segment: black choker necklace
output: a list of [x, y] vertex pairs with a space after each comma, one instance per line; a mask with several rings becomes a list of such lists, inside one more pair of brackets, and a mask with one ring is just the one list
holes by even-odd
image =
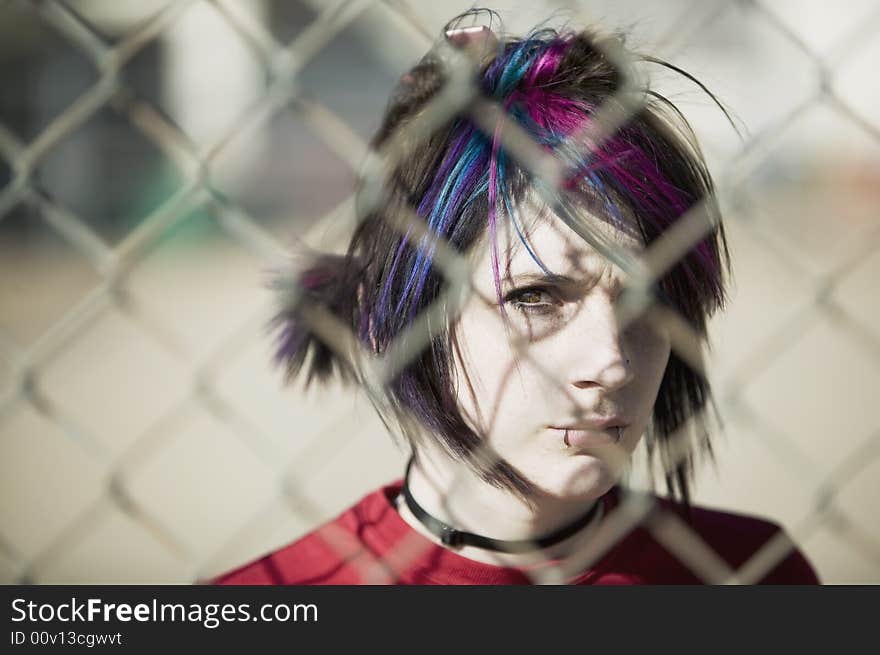
[[408, 482], [413, 459], [409, 459], [402, 491], [406, 504], [414, 516], [433, 534], [439, 538], [444, 545], [454, 547], [470, 545], [490, 550], [512, 553], [528, 552], [548, 547], [564, 540], [588, 524], [595, 517], [602, 500], [595, 501], [589, 511], [571, 523], [548, 535], [535, 539], [513, 540], [502, 540], [485, 537], [472, 533], [458, 530], [432, 516], [417, 503], [410, 493]]

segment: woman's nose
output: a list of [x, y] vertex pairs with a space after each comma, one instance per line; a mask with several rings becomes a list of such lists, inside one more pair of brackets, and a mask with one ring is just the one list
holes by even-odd
[[633, 365], [627, 351], [628, 347], [625, 330], [621, 329], [614, 312], [614, 300], [601, 293], [601, 297], [595, 297], [585, 301], [565, 330], [569, 334], [566, 338], [570, 345], [568, 352], [568, 379], [578, 389], [600, 387], [608, 391], [613, 391], [625, 386], [631, 382], [634, 376]]

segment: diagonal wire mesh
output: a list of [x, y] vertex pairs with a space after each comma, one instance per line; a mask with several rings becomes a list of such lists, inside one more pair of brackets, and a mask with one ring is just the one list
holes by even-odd
[[[415, 121], [380, 152], [371, 152], [352, 120], [305, 89], [310, 64], [325, 58], [356, 29], [377, 51], [392, 33], [421, 51], [432, 45], [436, 31], [419, 2], [344, 1], [304, 7], [309, 17], [291, 40], [276, 37], [268, 15], [229, 0], [157, 2], [155, 12], [127, 22], [116, 40], [101, 33], [88, 2], [7, 2], [0, 11], [50, 31], [92, 67], [95, 78], [31, 136], [23, 136], [0, 115], [0, 157], [9, 171], [0, 192], [0, 224], [15, 226], [24, 210], [97, 280], [30, 338], [5, 327], [13, 322], [12, 295], [0, 328], [0, 414], [8, 501], [0, 525], [0, 551], [9, 582], [130, 580], [131, 572], [77, 568], [77, 555], [119, 531], [155, 545], [155, 580], [203, 580], [245, 552], [257, 553], [283, 537], [264, 533], [281, 516], [299, 532], [322, 523], [329, 513], [308, 489], [323, 472], [330, 476], [351, 444], [338, 436], [362, 432], [363, 415], [344, 400], [333, 417], [298, 437], [293, 454], [286, 426], [270, 425], [224, 386], [230, 362], [251, 349], [272, 316], [269, 302], [236, 308], [222, 337], [200, 341], [182, 337], [174, 316], [140, 292], [140, 278], [167, 246], [168, 238], [208, 214], [214, 226], [209, 247], [219, 238], [266, 269], [285, 267], [292, 252], [283, 237], [218, 182], [218, 171], [237, 144], [258, 138], [272, 121], [293, 120], [362, 182], [366, 199], [382, 197], [395, 163], [454, 114], [467, 114], [489, 139], [493, 137], [548, 190], [548, 198], [558, 208], [564, 171], [496, 104], [480, 96], [470, 79], [474, 64], [465, 54], [445, 45], [446, 85]], [[876, 390], [880, 338], [870, 296], [851, 294], [861, 278], [870, 283], [880, 248], [880, 231], [873, 219], [824, 224], [836, 241], [819, 259], [787, 242], [766, 198], [783, 192], [777, 160], [799, 122], [820, 108], [877, 147], [879, 128], [838, 79], [878, 43], [866, 25], [880, 25], [880, 13], [872, 11], [819, 48], [801, 35], [769, 4], [715, 2], [683, 7], [676, 23], [657, 42], [665, 57], [675, 55], [735, 12], [796, 50], [814, 83], [811, 91], [739, 145], [719, 165], [718, 200], [757, 262], [767, 258], [794, 280], [804, 299], [791, 303], [783, 318], [755, 333], [718, 385], [721, 414], [759, 442], [764, 463], [786, 471], [787, 495], [807, 498], [786, 516], [786, 529], [735, 571], [683, 521], [657, 507], [650, 494], [632, 491], [605, 523], [605, 530], [567, 565], [538, 568], [531, 576], [536, 583], [559, 583], [595, 561], [636, 526], [641, 526], [701, 579], [712, 584], [757, 582], [798, 546], [833, 538], [834, 548], [816, 551], [823, 578], [844, 580], [853, 575], [842, 561], [860, 557], [860, 575], [880, 580], [880, 531], [864, 508], [880, 465], [880, 436], [867, 407], [842, 421], [848, 433], [835, 436], [834, 458], [803, 433], [803, 421], [787, 426], [768, 414], [765, 392], [776, 368], [803, 357], [800, 336], [823, 328], [854, 365], [840, 373], [848, 381], [861, 376], [863, 389]], [[164, 106], [133, 88], [126, 74], [150, 48], [169, 39], [191, 11], [207, 12], [245, 44], [266, 82], [229, 124], [206, 140], [193, 139]], [[46, 188], [41, 174], [47, 161], [107, 110], [157, 150], [181, 182], [114, 244], [90, 218]], [[146, 415], [123, 439], [108, 442], [98, 417], [88, 417], [58, 389], [89, 384], [89, 360], [75, 357], [83, 341], [96, 340], [100, 359], [107, 319], [175, 374], [176, 388], [165, 402], [148, 404]], [[670, 335], [674, 351], [693, 368], [712, 373], [686, 320], [654, 303], [650, 287], [712, 228], [698, 205], [635, 260], [588, 230], [579, 235], [628, 274], [636, 293], [626, 295], [616, 308], [623, 323], [645, 316]], [[441, 241], [436, 244], [436, 262], [447, 284], [444, 292], [381, 357], [363, 356], [367, 392], [388, 383], [431, 340], [430, 326], [457, 313], [471, 295], [469, 260]], [[193, 487], [165, 484], [198, 471], [191, 441], [239, 462], [222, 469], [249, 488], [239, 510], [227, 512]], [[338, 249], [369, 209], [351, 195], [300, 230], [302, 239]], [[364, 582], [389, 583], [425, 546], [415, 539], [400, 544], [390, 559], [358, 562]], [[329, 313], [313, 306], [303, 315], [333, 348], [347, 355], [363, 350], [356, 336]], [[587, 137], [598, 144], [640, 107], [641, 100], [626, 83]], [[510, 345], [525, 365], [567, 394], [554, 375], [528, 354], [525, 336], [513, 334]], [[412, 207], [394, 228], [416, 245], [429, 230]], [[205, 536], [194, 536], [174, 504], [180, 494], [197, 499], [186, 506], [208, 516], [197, 523]], [[590, 24], [594, 6], [561, 2], [541, 9], [568, 11], [573, 23]], [[71, 511], [46, 515], [46, 527], [33, 513], [59, 495], [71, 495]], [[325, 537], [341, 554], [357, 550], [350, 534], [328, 531]], [[222, 427], [224, 438], [208, 442], [187, 431], [194, 424]], [[876, 217], [877, 199], [868, 183], [854, 202]], [[76, 473], [45, 471], [66, 452]], [[5, 260], [21, 238], [9, 229], [2, 237]], [[689, 452], [686, 430], [672, 440], [681, 446], [667, 468]], [[75, 374], [58, 383], [57, 367], [69, 358]], [[36, 282], [24, 293], [40, 297], [48, 283]], [[46, 440], [28, 439], [32, 426], [52, 436]], [[74, 492], [63, 480], [89, 481]], [[787, 380], [793, 397], [800, 393], [796, 378]], [[756, 190], [756, 178], [778, 183]]]

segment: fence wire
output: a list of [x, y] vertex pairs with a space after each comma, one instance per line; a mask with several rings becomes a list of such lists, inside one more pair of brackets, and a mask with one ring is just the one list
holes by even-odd
[[[229, 361], [245, 352], [271, 318], [265, 305], [248, 306], [233, 330], [204, 348], [180, 337], [170, 316], [140, 298], [132, 278], [173, 232], [202, 210], [212, 215], [225, 240], [258, 261], [281, 267], [288, 261], [290, 246], [214, 180], [219, 159], [280, 116], [290, 115], [363, 181], [364, 197], [378, 199], [388, 184], [388, 173], [406, 152], [454, 114], [465, 113], [491, 137], [505, 109], [480, 96], [471, 81], [473, 62], [463, 53], [445, 45], [448, 82], [415, 122], [380, 151], [372, 153], [355, 126], [301, 87], [302, 73], [368, 11], [379, 14], [386, 33], [374, 35], [375, 47], [394, 36], [430, 47], [436, 32], [414, 5], [400, 0], [346, 0], [318, 5], [315, 17], [288, 42], [281, 41], [261, 17], [233, 0], [171, 0], [115, 40], [104, 36], [74, 2], [7, 2], [0, 10], [22, 12], [54, 32], [91, 65], [97, 78], [31, 138], [24, 138], [0, 118], [0, 158], [11, 171], [0, 193], [0, 219], [25, 208], [96, 272], [98, 281], [28, 344], [6, 329], [1, 334], [0, 426], [21, 430], [17, 417], [26, 409], [64, 437], [72, 461], [97, 471], [98, 487], [82, 493], [79, 511], [37, 539], [23, 537], [24, 523], [42, 520], [6, 509], [0, 529], [0, 547], [10, 583], [52, 582], [54, 566], [121, 516], [176, 561], [179, 579], [207, 579], [233, 553], [250, 546], [281, 505], [304, 526], [316, 526], [328, 517], [307, 492], [310, 472], [327, 470], [348, 445], [338, 436], [359, 430], [362, 416], [342, 410], [313, 434], [297, 436], [301, 444], [295, 453], [219, 388]], [[730, 220], [802, 285], [807, 297], [747, 350], [729, 372], [719, 406], [735, 431], [747, 425], [795, 482], [795, 493], [810, 499], [805, 511], [789, 520], [788, 531], [763, 547], [735, 571], [676, 515], [655, 512], [650, 494], [631, 492], [608, 520], [608, 532], [573, 561], [533, 574], [535, 583], [559, 583], [597, 559], [638, 524], [706, 582], [747, 584], [759, 580], [799, 545], [826, 528], [880, 573], [880, 536], [877, 527], [851, 515], [842, 499], [848, 485], [880, 464], [880, 431], [874, 418], [863, 417], [832, 468], [823, 467], [797, 432], [772, 423], [751, 405], [750, 383], [784, 358], [799, 336], [824, 321], [832, 326], [834, 339], [847, 342], [867, 369], [880, 365], [880, 331], [836, 294], [880, 250], [880, 227], [874, 219], [846, 230], [835, 224], [828, 229], [842, 231], [832, 264], [817, 274], [772, 233], [746, 186], [798, 118], [821, 104], [880, 145], [880, 128], [838, 93], [833, 81], [837, 68], [877, 44], [878, 11], [818, 52], [762, 2], [738, 2], [749, 18], [776, 32], [801, 53], [815, 77], [815, 91], [766, 128], [747, 138], [718, 176], [718, 197]], [[147, 47], [164, 38], [193, 6], [207, 7], [245, 43], [268, 82], [231, 124], [207, 140], [196, 141], [160, 106], [129, 86], [125, 70]], [[105, 109], [116, 114], [173, 165], [181, 181], [177, 188], [114, 244], [90, 220], [45, 189], [38, 174], [42, 162]], [[122, 318], [181, 372], [180, 393], [157, 409], [121, 446], [112, 446], [55, 395], [46, 373], [79, 343], [94, 336], [95, 325], [109, 312]], [[221, 425], [233, 443], [230, 452], [246, 452], [265, 474], [255, 500], [225, 533], [223, 543], [199, 544], [179, 533], [179, 521], [145, 500], [142, 479], [186, 452], [176, 440], [194, 410]], [[440, 242], [435, 260], [447, 283], [444, 292], [380, 358], [365, 354], [367, 383], [381, 387], [406, 365], [430, 340], [429, 326], [457, 311], [468, 297], [470, 270], [467, 258]], [[630, 275], [635, 287], [646, 290], [712, 227], [697, 206], [636, 260], [589, 234], [582, 236]], [[654, 308], [649, 294], [625, 296], [629, 304], [618, 308], [624, 321], [647, 315], [671, 335], [674, 351], [698, 371], [705, 367], [696, 336], [680, 316]], [[502, 122], [501, 145], [550, 190], [560, 193], [564, 170], [511, 121]], [[696, 3], [659, 42], [667, 56], [682, 49], [728, 10], [728, 3]], [[309, 235], [323, 234], [325, 246], [339, 247], [370, 206], [356, 206], [354, 194], [307, 227]], [[316, 307], [304, 315], [332, 346], [344, 352], [360, 348], [357, 337], [332, 316]], [[403, 542], [390, 560], [363, 565], [364, 582], [394, 583], [393, 572], [419, 556], [420, 541]], [[625, 83], [591, 140], [600, 141], [640, 106]], [[50, 479], [56, 474], [39, 469], [39, 455], [27, 445], [17, 459], [6, 458], [3, 468]], [[396, 228], [416, 245], [428, 229], [413, 208]], [[563, 8], [580, 25], [593, 22], [588, 3], [546, 3], [547, 13]], [[529, 356], [522, 339], [513, 341], [522, 361], [555, 384], [554, 375]], [[35, 493], [66, 494], [62, 471], [58, 480]], [[341, 552], [349, 549], [350, 534], [327, 534]], [[193, 489], [168, 489], [168, 503], [175, 493], [198, 493]], [[38, 286], [20, 293], [40, 294], [46, 291]]]

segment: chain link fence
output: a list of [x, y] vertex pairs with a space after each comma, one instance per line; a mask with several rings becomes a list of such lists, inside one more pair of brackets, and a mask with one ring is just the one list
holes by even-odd
[[[400, 476], [404, 460], [358, 391], [283, 389], [265, 329], [276, 307], [264, 284], [270, 272], [287, 264], [293, 238], [323, 250], [339, 250], [363, 213], [351, 194], [356, 178], [380, 193], [389, 164], [448, 117], [463, 110], [490, 135], [503, 109], [474, 94], [466, 56], [448, 50], [449, 82], [415, 124], [378, 153], [365, 146], [394, 81], [433, 43], [445, 20], [463, 9], [401, 0], [297, 3], [214, 0], [121, 3], [45, 0], [0, 4], [4, 85], [0, 109], [0, 437], [4, 478], [0, 503], [0, 579], [9, 583], [187, 582], [207, 578], [302, 535], [378, 485]], [[706, 148], [731, 240], [736, 289], [731, 310], [712, 324], [713, 356], [706, 366], [728, 427], [718, 447], [721, 472], [699, 476], [695, 501], [775, 518], [806, 553], [825, 582], [880, 582], [880, 527], [872, 501], [880, 490], [880, 427], [870, 410], [880, 382], [880, 329], [873, 285], [880, 267], [878, 94], [871, 72], [879, 47], [880, 12], [866, 2], [826, 17], [820, 4], [766, 2], [667, 3], [661, 12], [645, 3], [546, 3], [527, 11], [511, 2], [499, 7], [510, 31], [521, 32], [557, 10], [573, 24], [635, 24], [651, 33], [651, 50], [697, 74], [728, 103], [748, 130], [741, 141], [707, 103], [690, 106], [686, 90], [677, 90]], [[748, 583], [759, 579], [790, 551], [788, 539], [774, 539], [734, 572], [684, 524], [671, 515], [645, 525], [656, 539], [706, 581]], [[441, 245], [437, 262], [449, 282], [447, 292], [380, 361], [369, 360], [368, 373], [378, 384], [393, 377], [429, 338], [428, 328], [467, 287], [467, 260]], [[709, 229], [693, 211], [631, 266], [646, 287]], [[533, 174], [558, 188], [557, 163], [507, 123], [500, 140]], [[611, 516], [621, 536], [645, 517], [651, 502], [636, 493]], [[676, 352], [694, 366], [703, 366], [684, 321], [664, 315]], [[354, 337], [317, 310], [309, 316], [337, 347], [349, 349]], [[392, 582], [378, 562], [363, 572], [365, 581]], [[425, 231], [414, 211], [400, 230], [417, 238]], [[396, 564], [418, 555], [402, 545]], [[626, 116], [604, 116], [606, 130]], [[638, 303], [625, 309], [634, 317], [645, 309]]]

